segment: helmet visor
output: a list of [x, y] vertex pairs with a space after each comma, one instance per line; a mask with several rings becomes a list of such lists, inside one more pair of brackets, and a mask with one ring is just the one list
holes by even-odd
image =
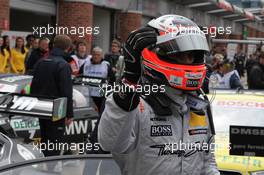
[[176, 34], [178, 35], [174, 36], [173, 37], [174, 33], [169, 33], [164, 35], [158, 36], [156, 45], [164, 54], [169, 55], [174, 54], [178, 52], [183, 52], [197, 50], [209, 51], [208, 43], [204, 34], [196, 33], [198, 34], [186, 34], [182, 35]]
[[200, 65], [205, 63], [205, 51], [201, 50], [195, 50], [193, 51], [179, 52], [172, 54], [167, 55], [162, 53], [162, 52], [157, 51], [157, 55], [159, 58], [160, 59], [169, 63], [185, 65]]

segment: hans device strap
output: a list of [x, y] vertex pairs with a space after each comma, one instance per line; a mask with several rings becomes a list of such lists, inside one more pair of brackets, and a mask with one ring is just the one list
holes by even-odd
[[208, 104], [206, 108], [209, 122], [211, 131], [211, 132], [214, 136], [216, 133], [215, 134], [215, 129], [213, 119], [211, 108], [209, 99], [208, 98], [203, 92], [202, 90], [198, 91], [198, 93], [202, 95], [203, 95], [204, 98]]

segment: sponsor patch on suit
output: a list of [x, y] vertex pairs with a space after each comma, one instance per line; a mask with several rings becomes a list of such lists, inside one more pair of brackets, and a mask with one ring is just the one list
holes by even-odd
[[190, 117], [189, 124], [190, 128], [205, 127], [207, 126], [206, 115], [199, 115], [193, 112], [190, 113]]
[[167, 121], [167, 119], [165, 118], [157, 117], [153, 117], [155, 118], [150, 118], [150, 121], [159, 121], [157, 122], [162, 121]]
[[150, 134], [152, 137], [163, 136], [172, 136], [172, 132], [171, 125], [152, 125], [151, 128]]
[[203, 134], [207, 134], [207, 129], [206, 128], [204, 129], [192, 129], [188, 130], [189, 134], [190, 135], [194, 135]]

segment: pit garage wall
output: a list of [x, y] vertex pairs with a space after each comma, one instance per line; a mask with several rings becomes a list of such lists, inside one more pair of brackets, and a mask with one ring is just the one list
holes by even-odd
[[[88, 42], [89, 50], [91, 50], [93, 46], [98, 46], [103, 48], [104, 52], [108, 52], [110, 44], [110, 39], [116, 36], [120, 37], [121, 41], [125, 41], [129, 33], [133, 30], [140, 27], [141, 17], [141, 13], [137, 10], [140, 5], [135, 1], [125, 0], [59, 0], [58, 19], [59, 25], [68, 26], [68, 27], [73, 26], [100, 26], [100, 34], [96, 36], [87, 35], [83, 38]], [[75, 40], [80, 38], [74, 36], [70, 36]], [[114, 17], [116, 19], [110, 19], [110, 15]], [[131, 9], [137, 9], [135, 10], [129, 10]]]
[[[87, 1], [85, 1], [79, 0], [81, 1], [73, 0], [58, 0], [57, 9], [57, 17], [58, 25], [61, 26], [67, 27], [69, 28], [74, 27], [78, 28], [79, 27], [93, 27], [93, 4]], [[88, 50], [92, 49], [91, 48], [92, 38], [91, 34], [85, 34], [81, 39], [77, 33], [76, 35], [70, 35], [70, 37], [74, 40], [84, 39], [88, 44]]]
[[22, 0], [0, 0], [0, 8], [1, 6], [0, 15], [0, 31], [5, 30], [10, 30], [10, 9], [15, 9], [26, 11], [41, 13], [46, 14], [55, 15], [55, 5], [53, 1], [51, 0], [42, 1], [40, 0], [26, 0], [28, 1]]
[[[25, 11], [29, 11], [41, 13], [53, 15], [56, 15], [56, 5], [54, 0], [10, 0], [10, 8], [19, 9]], [[7, 0], [4, 0], [5, 1]]]
[[99, 27], [99, 29], [100, 33], [98, 35], [94, 35], [92, 38], [92, 48], [96, 46], [98, 46], [102, 48], [104, 53], [107, 53], [109, 49], [110, 41], [110, 37], [108, 37], [112, 34], [110, 34], [111, 30], [111, 11], [102, 8], [94, 7], [93, 14], [93, 24], [94, 28], [95, 26]]
[[10, 11], [9, 0], [0, 0], [0, 8], [1, 6], [0, 15], [0, 34], [2, 30], [9, 30], [9, 19]]
[[56, 5], [54, 0], [45, 0], [47, 1], [39, 0], [10, 0], [10, 9], [9, 7], [10, 15], [9, 30], [13, 31], [32, 32], [34, 31], [32, 27], [36, 27], [47, 26], [48, 24], [52, 25], [55, 25], [56, 19]]

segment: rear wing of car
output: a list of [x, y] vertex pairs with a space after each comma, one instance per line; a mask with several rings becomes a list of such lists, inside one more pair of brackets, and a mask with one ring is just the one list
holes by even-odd
[[12, 115], [17, 115], [28, 116], [46, 119], [51, 119], [52, 121], [56, 121], [61, 119], [65, 117], [66, 115], [67, 102], [67, 98], [65, 97], [60, 98], [46, 97], [27, 95], [23, 94], [11, 93], [0, 92], [0, 113], [2, 113]]

